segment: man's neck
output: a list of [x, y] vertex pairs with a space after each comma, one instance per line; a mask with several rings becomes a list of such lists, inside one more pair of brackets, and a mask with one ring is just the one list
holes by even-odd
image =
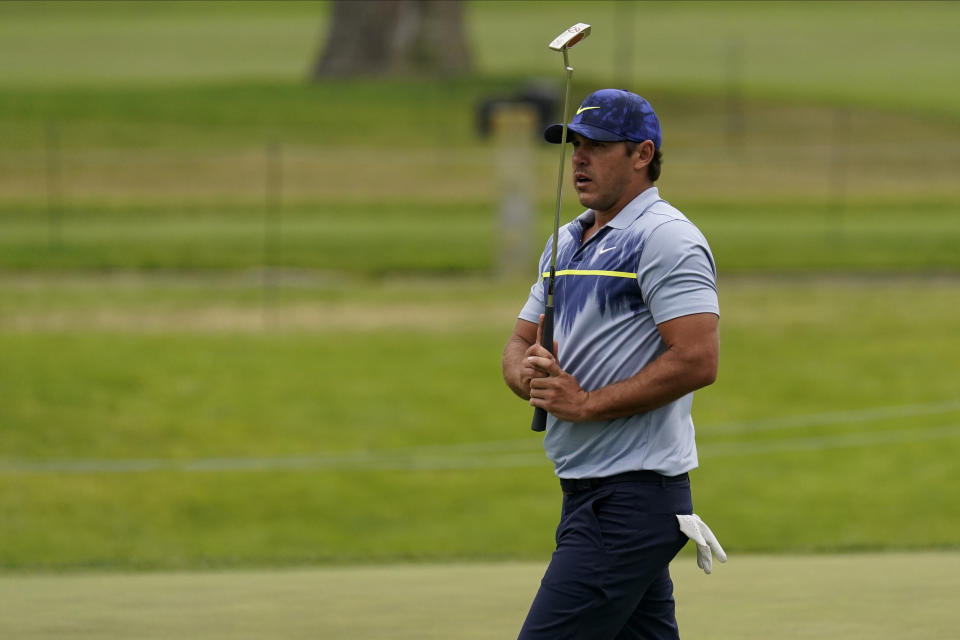
[[584, 230], [582, 238], [582, 243], [586, 243], [589, 239], [610, 222], [628, 205], [640, 195], [653, 186], [652, 182], [647, 184], [634, 193], [620, 204], [608, 210], [601, 212], [593, 210], [593, 224]]

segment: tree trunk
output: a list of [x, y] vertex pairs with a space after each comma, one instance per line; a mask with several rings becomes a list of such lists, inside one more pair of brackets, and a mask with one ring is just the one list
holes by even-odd
[[403, 74], [455, 74], [467, 71], [471, 65], [463, 18], [463, 3], [459, 0], [335, 0], [326, 44], [314, 67], [313, 77]]

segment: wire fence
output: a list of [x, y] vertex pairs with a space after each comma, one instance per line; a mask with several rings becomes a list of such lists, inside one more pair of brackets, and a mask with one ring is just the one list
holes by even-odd
[[[196, 124], [184, 124], [169, 145], [170, 124], [144, 122], [135, 143], [123, 143], [125, 133], [103, 129], [101, 138], [80, 123], [50, 120], [32, 139], [24, 133], [16, 146], [0, 150], [0, 268], [231, 268], [352, 268], [336, 262], [338, 238], [363, 233], [369, 245], [350, 244], [376, 255], [395, 233], [401, 242], [417, 243], [397, 258], [386, 258], [375, 269], [495, 271], [497, 260], [515, 275], [537, 254], [555, 196], [555, 150], [545, 143], [519, 144], [528, 137], [514, 131], [504, 137], [445, 146], [439, 141], [417, 147], [328, 146], [276, 137], [237, 137], [229, 144], [182, 144]], [[677, 104], [664, 118], [667, 136], [661, 191], [670, 201], [734, 207], [759, 203], [808, 203], [807, 217], [826, 234], [843, 229], [853, 209], [862, 218], [871, 209], [898, 208], [897, 213], [861, 223], [910, 236], [960, 238], [956, 215], [960, 210], [960, 132], [939, 122], [874, 111], [779, 104], [745, 106], [734, 90], [718, 112], [696, 105]], [[424, 258], [444, 244], [430, 242], [443, 228], [474, 239], [462, 246], [446, 241], [450, 253]], [[796, 210], [785, 214], [772, 205], [763, 220], [787, 226], [796, 223]], [[580, 211], [573, 192], [566, 189], [563, 218], [570, 219]], [[907, 141], [882, 135], [893, 120]], [[742, 219], [717, 219], [733, 233]], [[153, 246], [133, 258], [129, 246]], [[516, 238], [519, 227], [527, 240]]]
[[[0, 150], [0, 205], [7, 209], [19, 204], [68, 206], [72, 202], [123, 203], [164, 202], [174, 205], [201, 202], [262, 202], [266, 192], [292, 200], [372, 202], [405, 199], [427, 202], [466, 200], [497, 200], [499, 154], [489, 145], [456, 148], [414, 149], [324, 148], [268, 139], [233, 149], [151, 149], [99, 147], [65, 148], [60, 141], [70, 133], [68, 125], [50, 124], [50, 136], [41, 149]], [[808, 198], [867, 197], [871, 194], [960, 197], [956, 173], [960, 166], [960, 139], [906, 143], [898, 140], [846, 141], [839, 136], [835, 142], [805, 140], [800, 129], [796, 138], [777, 143], [744, 141], [732, 146], [718, 140], [666, 145], [663, 181], [687, 198]], [[534, 148], [535, 194], [537, 201], [550, 201], [555, 187], [555, 154], [545, 145]]]
[[[184, 459], [79, 459], [39, 460], [0, 458], [0, 474], [42, 474], [178, 472], [185, 473], [292, 471], [309, 472], [336, 470], [367, 471], [416, 470], [494, 469], [549, 466], [538, 439], [523, 438], [497, 441], [468, 442], [444, 445], [423, 445], [393, 449], [329, 452], [287, 457], [219, 457]], [[960, 411], [960, 398], [948, 401], [916, 405], [883, 406], [826, 414], [809, 414], [715, 425], [707, 424], [699, 427], [700, 455], [707, 458], [839, 449], [855, 449], [952, 439], [960, 437], [960, 424], [952, 423], [940, 425], [903, 428], [884, 428], [882, 421], [922, 416], [950, 415]], [[863, 425], [841, 433], [791, 435], [798, 431], [825, 426], [842, 429], [853, 425]], [[740, 435], [735, 441], [719, 442], [717, 436]], [[777, 435], [773, 438], [756, 435], [770, 432]]]

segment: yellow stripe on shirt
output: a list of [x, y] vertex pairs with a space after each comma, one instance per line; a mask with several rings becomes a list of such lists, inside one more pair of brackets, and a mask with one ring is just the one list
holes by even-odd
[[[637, 274], [634, 272], [627, 272], [596, 270], [583, 270], [570, 269], [566, 270], [561, 270], [556, 272], [556, 276], [578, 275], [579, 276], [598, 276], [615, 277], [637, 279]], [[543, 272], [542, 275], [545, 278], [549, 277], [550, 272]]]

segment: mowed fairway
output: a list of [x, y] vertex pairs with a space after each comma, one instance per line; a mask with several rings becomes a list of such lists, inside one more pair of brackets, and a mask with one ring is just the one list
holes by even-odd
[[[412, 560], [534, 559], [549, 551], [560, 497], [537, 435], [528, 430], [529, 407], [511, 395], [499, 379], [499, 354], [527, 285], [481, 280], [390, 280], [361, 287], [295, 280], [279, 287], [272, 305], [264, 309], [257, 280], [77, 279], [41, 278], [6, 283], [0, 378], [3, 455], [0, 459], [0, 564], [16, 569], [229, 567]], [[959, 284], [952, 278], [798, 277], [722, 277], [722, 366], [719, 382], [696, 396], [696, 419], [702, 466], [694, 475], [695, 505], [733, 551], [836, 550], [948, 547], [955, 544], [960, 481], [960, 406], [956, 374], [947, 364], [960, 360], [955, 308]]]
[[[193, 573], [97, 574], [54, 576], [0, 577], [0, 637], [36, 640], [108, 640], [182, 638], [261, 640], [265, 638], [351, 640], [501, 639], [515, 637], [544, 568], [540, 563], [488, 563]], [[846, 640], [924, 640], [954, 637], [960, 618], [954, 601], [960, 586], [960, 553], [935, 552], [804, 556], [732, 556], [726, 565], [718, 565], [709, 577], [700, 572], [691, 556], [680, 556], [671, 567], [678, 599], [678, 620], [684, 637], [717, 640], [788, 640], [842, 638]]]

